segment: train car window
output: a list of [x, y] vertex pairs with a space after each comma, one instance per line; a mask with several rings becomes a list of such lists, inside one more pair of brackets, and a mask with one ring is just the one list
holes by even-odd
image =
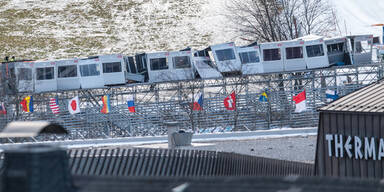
[[258, 53], [255, 51], [251, 51], [249, 52], [245, 52], [238, 54], [240, 55], [240, 59], [242, 64], [252, 63], [256, 63], [260, 62], [260, 59]]
[[155, 71], [156, 70], [161, 70], [168, 69], [167, 59], [165, 58], [157, 58], [153, 59], [150, 59], [150, 64], [151, 70]]
[[286, 48], [286, 59], [296, 59], [303, 58], [303, 47], [288, 47], [290, 48]]
[[183, 68], [190, 68], [191, 66], [190, 57], [188, 56], [176, 56], [178, 57], [173, 57], [173, 60], [174, 68], [178, 69]]
[[320, 44], [316, 45], [306, 46], [307, 56], [309, 57], [313, 57], [324, 56], [324, 52], [322, 44]]
[[61, 78], [77, 77], [77, 66], [75, 65], [70, 65], [66, 66], [59, 66], [58, 69], [58, 77]]
[[32, 80], [32, 69], [30, 68], [18, 68], [17, 71], [18, 72], [17, 77], [18, 75], [18, 80]]
[[121, 63], [122, 62], [112, 62], [110, 63], [103, 63], [103, 73], [109, 73], [122, 72]]
[[92, 76], [98, 76], [100, 75], [100, 71], [99, 66], [98, 64], [88, 64], [86, 65], [80, 65], [80, 70], [81, 76], [85, 77]]
[[264, 61], [272, 61], [281, 60], [281, 52], [279, 48], [275, 48], [277, 49], [264, 49], [263, 51], [263, 55]]
[[42, 68], [37, 68], [36, 70], [37, 76], [37, 80], [47, 80], [54, 79], [54, 67], [46, 67]]
[[219, 50], [215, 51], [215, 52], [217, 56], [219, 61], [234, 60], [235, 58], [235, 54], [233, 49], [222, 49], [224, 50]]
[[344, 51], [344, 43], [337, 43], [335, 44], [331, 44], [327, 45], [327, 50], [328, 54], [332, 54], [345, 52]]

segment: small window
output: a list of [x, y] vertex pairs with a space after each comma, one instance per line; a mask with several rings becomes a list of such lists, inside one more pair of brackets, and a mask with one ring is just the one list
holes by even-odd
[[307, 56], [309, 57], [313, 57], [324, 56], [324, 52], [323, 47], [320, 43], [319, 45], [306, 46]]
[[19, 68], [17, 69], [18, 73], [18, 80], [32, 80], [32, 69], [30, 68]]
[[303, 48], [301, 47], [288, 47], [290, 48], [286, 48], [286, 58], [289, 59], [296, 59], [303, 58]]
[[281, 53], [279, 48], [275, 49], [264, 49], [263, 51], [263, 55], [264, 61], [272, 61], [281, 60]]
[[98, 76], [100, 75], [100, 71], [99, 66], [98, 64], [89, 64], [85, 65], [80, 65], [80, 72], [82, 77], [94, 76]]
[[103, 63], [103, 73], [109, 73], [122, 72], [121, 63], [122, 62], [112, 62], [110, 63]]
[[217, 56], [219, 61], [234, 60], [235, 58], [234, 50], [232, 49], [225, 49], [223, 50], [217, 50], [216, 53]]
[[59, 66], [58, 69], [58, 78], [62, 78], [77, 77], [77, 66], [75, 65], [70, 65], [66, 66]]
[[42, 68], [37, 68], [36, 70], [37, 76], [37, 80], [47, 80], [54, 79], [54, 67], [46, 67]]
[[151, 70], [155, 71], [156, 70], [161, 70], [168, 69], [167, 59], [165, 58], [157, 58], [153, 59], [150, 59], [150, 64]]
[[327, 49], [329, 55], [330, 54], [343, 53], [344, 51], [344, 43], [336, 43], [338, 44], [333, 44], [327, 45]]
[[183, 68], [190, 68], [191, 66], [190, 57], [186, 56], [180, 56], [176, 57], [173, 57], [173, 60], [174, 68], [178, 69]]
[[249, 52], [245, 52], [238, 54], [240, 55], [241, 63], [243, 64], [252, 63], [256, 63], [260, 62], [259, 56], [257, 52], [256, 51], [253, 51]]

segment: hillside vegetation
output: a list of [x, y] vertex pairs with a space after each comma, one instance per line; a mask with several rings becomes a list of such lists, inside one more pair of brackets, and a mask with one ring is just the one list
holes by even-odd
[[90, 55], [117, 53], [131, 54], [145, 51], [178, 50], [188, 46], [197, 47], [206, 47], [211, 41], [213, 33], [197, 24], [203, 17], [202, 8], [204, 0], [67, 0], [63, 1], [55, 0], [28, 0], [24, 1], [14, 0], [5, 0], [0, 2], [0, 55], [3, 59], [5, 55], [14, 55], [18, 58], [29, 59], [53, 59], [89, 56]]

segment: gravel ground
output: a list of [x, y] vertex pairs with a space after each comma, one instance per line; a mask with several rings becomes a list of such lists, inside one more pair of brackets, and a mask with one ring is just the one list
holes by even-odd
[[[191, 145], [193, 146], [185, 147], [179, 147], [185, 149], [192, 149], [214, 151], [232, 152], [242, 154], [258, 156], [277, 159], [294, 161], [310, 163], [314, 163], [315, 158], [316, 142], [316, 136], [299, 136], [295, 137], [275, 138], [264, 139], [242, 140], [214, 141], [216, 142], [196, 142]], [[167, 148], [169, 144], [165, 143], [160, 144], [154, 144], [132, 145], [128, 145], [120, 148], [135, 148], [139, 147], [146, 148]]]

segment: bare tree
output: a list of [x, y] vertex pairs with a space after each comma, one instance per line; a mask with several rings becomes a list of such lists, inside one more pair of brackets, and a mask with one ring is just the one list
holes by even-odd
[[230, 0], [227, 6], [228, 12], [227, 17], [232, 22], [232, 26], [236, 33], [242, 40], [253, 41], [268, 42], [294, 39], [302, 35], [313, 34], [324, 35], [328, 35], [330, 31], [335, 31], [336, 21], [333, 8], [328, 2], [328, 0]]

